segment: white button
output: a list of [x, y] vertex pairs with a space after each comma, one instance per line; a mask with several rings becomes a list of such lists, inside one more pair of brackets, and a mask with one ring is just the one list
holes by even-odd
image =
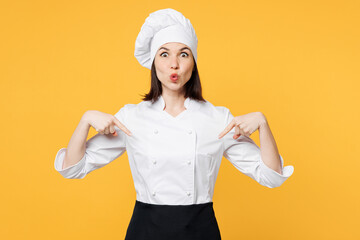
[[157, 128], [156, 130], [155, 128], [154, 133], [157, 134], [158, 132]]
[[191, 163], [190, 159], [187, 163], [188, 163], [189, 166]]
[[187, 192], [187, 194], [189, 197], [191, 193], [189, 192]]
[[188, 133], [191, 134], [192, 132], [192, 130], [189, 130]]
[[152, 194], [154, 197], [156, 194], [155, 190]]
[[156, 160], [153, 160], [153, 164], [156, 164], [157, 163]]

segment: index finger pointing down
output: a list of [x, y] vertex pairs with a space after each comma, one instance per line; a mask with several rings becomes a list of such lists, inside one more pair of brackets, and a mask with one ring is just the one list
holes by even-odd
[[114, 122], [117, 127], [118, 127], [129, 136], [133, 135], [132, 134], [119, 120], [115, 117]]
[[235, 120], [231, 121], [229, 125], [220, 133], [218, 137], [219, 139], [223, 137], [225, 135], [230, 131], [231, 131], [231, 130], [235, 125], [235, 121], [233, 121]]

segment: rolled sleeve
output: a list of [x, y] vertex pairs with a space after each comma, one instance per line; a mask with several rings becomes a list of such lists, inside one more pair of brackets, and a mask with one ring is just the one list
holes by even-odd
[[[294, 170], [294, 166], [288, 166], [284, 167], [284, 161], [281, 155], [280, 156], [282, 174], [280, 174], [266, 165], [263, 161], [261, 157], [261, 150], [251, 138], [243, 135], [236, 139], [233, 139], [233, 135], [235, 134], [235, 127], [231, 131], [226, 134], [223, 138], [224, 149], [223, 156], [232, 163], [231, 164], [241, 172], [246, 175], [253, 179], [262, 185], [271, 188], [278, 187], [292, 175]], [[231, 122], [234, 117], [233, 116], [227, 108], [225, 127]]]
[[262, 185], [272, 188], [281, 186], [283, 182], [292, 175], [294, 171], [294, 167], [290, 165], [291, 166], [288, 166], [284, 167], [284, 163], [283, 159], [281, 155], [279, 155], [280, 157], [282, 174], [280, 174], [266, 165], [262, 160], [261, 155], [259, 159], [261, 171], [262, 176], [261, 177]]
[[56, 170], [57, 171], [65, 178], [84, 178], [86, 174], [84, 171], [85, 167], [86, 159], [85, 155], [83, 156], [81, 160], [74, 165], [68, 167], [64, 169], [62, 169], [64, 159], [66, 150], [66, 148], [61, 148], [57, 153], [55, 159], [54, 165]]
[[[103, 135], [99, 133], [95, 135], [86, 142], [86, 147], [84, 156], [75, 164], [64, 169], [62, 167], [66, 151], [66, 148], [62, 148], [58, 151], [56, 155], [54, 164], [55, 170], [59, 172], [64, 178], [81, 179], [91, 172], [102, 167], [103, 167], [122, 155], [126, 150], [126, 134], [116, 126], [114, 127], [118, 135], [114, 136], [111, 134]], [[126, 105], [118, 111], [115, 116], [121, 123], [125, 124], [125, 113], [124, 113]]]

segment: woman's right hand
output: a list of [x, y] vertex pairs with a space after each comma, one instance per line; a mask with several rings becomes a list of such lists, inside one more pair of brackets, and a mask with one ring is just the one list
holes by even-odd
[[103, 135], [106, 134], [110, 134], [110, 132], [113, 136], [117, 136], [117, 133], [115, 129], [115, 125], [129, 136], [133, 135], [132, 134], [116, 117], [110, 114], [109, 114], [94, 110], [88, 110], [83, 116], [82, 118], [88, 123], [98, 132]]

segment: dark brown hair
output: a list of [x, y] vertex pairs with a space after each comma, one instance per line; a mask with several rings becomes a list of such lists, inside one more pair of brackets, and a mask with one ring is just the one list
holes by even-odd
[[[186, 98], [188, 97], [192, 99], [205, 102], [205, 100], [202, 95], [202, 89], [199, 75], [196, 62], [193, 56], [194, 64], [194, 66], [192, 74], [188, 82], [184, 85], [185, 89], [185, 93], [184, 97]], [[156, 75], [156, 71], [154, 61], [153, 61], [151, 69], [151, 87], [149, 93], [142, 95], [143, 96], [142, 100], [145, 101], [150, 101], [155, 102], [158, 98], [162, 93], [162, 87], [161, 83], [157, 77]]]

